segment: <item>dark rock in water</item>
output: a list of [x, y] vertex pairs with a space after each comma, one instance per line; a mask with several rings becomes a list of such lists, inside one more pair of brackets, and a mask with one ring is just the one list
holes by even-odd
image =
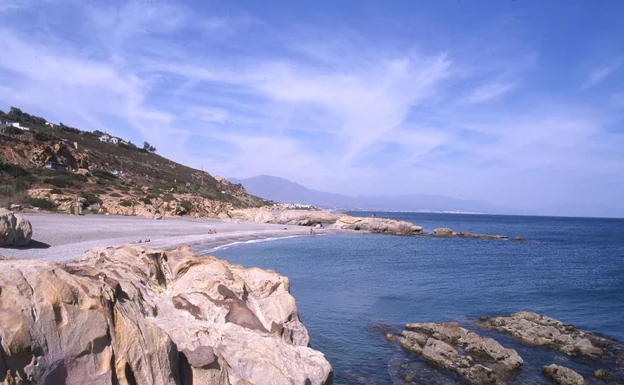
[[528, 240], [524, 237], [520, 236], [516, 237], [512, 240], [521, 242], [525, 242]]
[[611, 382], [615, 381], [615, 376], [611, 373], [607, 371], [602, 369], [599, 369], [594, 372], [594, 375], [596, 378], [608, 383]]
[[542, 367], [542, 372], [548, 377], [560, 385], [585, 385], [586, 383], [584, 379], [581, 375], [574, 371], [568, 368], [553, 364], [551, 365]]
[[509, 237], [501, 235], [478, 234], [474, 234], [466, 231], [460, 232], [456, 232], [449, 228], [435, 228], [433, 232], [429, 235], [440, 237], [455, 237], [462, 238], [481, 239], [502, 240], [509, 239]]
[[607, 339], [580, 330], [570, 325], [566, 325], [555, 319], [529, 312], [519, 312], [509, 316], [485, 318], [476, 323], [478, 327], [509, 334], [525, 343], [536, 346], [548, 346], [559, 350], [569, 355], [576, 355], [594, 357], [602, 357], [611, 344]]
[[418, 324], [407, 324], [399, 339], [400, 345], [408, 351], [417, 354], [425, 360], [457, 373], [464, 380], [471, 384], [498, 384], [511, 373], [522, 366], [523, 360], [514, 349], [506, 349], [492, 338], [483, 338], [475, 333], [462, 328], [456, 323], [420, 323]]

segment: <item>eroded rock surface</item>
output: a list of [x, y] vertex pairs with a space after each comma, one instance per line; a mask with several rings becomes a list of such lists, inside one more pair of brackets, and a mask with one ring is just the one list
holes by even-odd
[[332, 227], [338, 229], [342, 229], [364, 231], [375, 233], [382, 233], [402, 235], [409, 235], [422, 234], [424, 229], [420, 226], [417, 226], [410, 222], [376, 217], [362, 217], [342, 216], [336, 221]]
[[565, 367], [553, 364], [546, 366], [542, 367], [542, 371], [546, 376], [550, 378], [555, 382], [560, 385], [585, 385], [586, 383], [583, 377], [575, 371]]
[[611, 347], [611, 343], [606, 339], [578, 329], [573, 326], [564, 324], [556, 319], [530, 312], [522, 311], [509, 316], [493, 317], [482, 317], [476, 325], [479, 327], [509, 334], [525, 343], [536, 346], [548, 346], [559, 350], [569, 355], [593, 356], [597, 357], [602, 356]]
[[515, 350], [505, 348], [492, 338], [484, 338], [475, 333], [461, 327], [456, 323], [417, 323], [415, 324], [407, 324], [398, 341], [404, 349], [416, 354], [428, 361], [455, 372], [466, 381], [471, 384], [502, 384], [505, 378], [523, 365], [523, 360]]
[[30, 243], [32, 235], [32, 227], [29, 221], [20, 215], [8, 210], [0, 208], [0, 246], [24, 246]]
[[331, 384], [332, 368], [321, 353], [308, 347], [309, 337], [306, 329], [299, 319], [294, 298], [289, 293], [289, 279], [272, 272], [254, 268], [246, 269], [212, 257], [199, 257], [185, 248], [167, 252], [134, 247], [93, 249], [77, 260], [64, 264], [32, 260], [0, 260], [0, 379], [7, 384], [33, 383], [44, 384], [254, 384]]

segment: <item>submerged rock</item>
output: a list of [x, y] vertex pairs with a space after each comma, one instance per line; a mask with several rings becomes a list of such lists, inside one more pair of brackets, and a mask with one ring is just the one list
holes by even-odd
[[594, 371], [594, 375], [596, 378], [605, 382], [611, 382], [615, 380], [615, 376], [611, 373], [603, 369], [598, 369]]
[[542, 367], [542, 372], [548, 377], [560, 385], [585, 385], [586, 383], [584, 379], [581, 375], [574, 371], [568, 368], [559, 365], [551, 364], [552, 365]]
[[569, 355], [577, 355], [598, 357], [603, 355], [605, 349], [612, 345], [607, 339], [588, 333], [549, 317], [530, 312], [522, 311], [509, 316], [497, 317], [482, 317], [477, 324], [478, 327], [509, 334], [525, 343], [536, 346], [548, 346], [559, 350]]
[[2, 354], [0, 377], [9, 384], [28, 383], [52, 384], [71, 383], [110, 384], [212, 384], [302, 384], [325, 385], [332, 383], [332, 368], [321, 353], [308, 347], [309, 339], [307, 331], [299, 318], [294, 298], [289, 293], [289, 279], [272, 272], [254, 268], [246, 269], [212, 257], [200, 257], [185, 248], [167, 252], [134, 247], [93, 249], [77, 260], [64, 264], [32, 260], [0, 260], [0, 346]]
[[32, 235], [32, 227], [29, 221], [20, 215], [8, 210], [0, 208], [0, 246], [24, 246], [30, 243]]
[[406, 330], [402, 331], [399, 341], [400, 345], [408, 351], [416, 354], [426, 360], [456, 373], [470, 384], [502, 384], [505, 377], [521, 367], [524, 362], [515, 350], [505, 348], [496, 341], [490, 338], [484, 338], [475, 333], [461, 327], [456, 323], [417, 323], [406, 325]]

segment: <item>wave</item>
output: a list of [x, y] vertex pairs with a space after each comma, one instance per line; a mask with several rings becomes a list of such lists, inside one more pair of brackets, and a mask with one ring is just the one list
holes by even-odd
[[269, 242], [278, 240], [282, 239], [286, 239], [300, 237], [304, 235], [291, 235], [293, 236], [288, 236], [270, 237], [266, 238], [249, 240], [245, 241], [237, 241], [222, 245], [203, 251], [207, 253], [209, 252], [213, 252], [230, 248], [230, 247], [242, 244], [249, 244]]

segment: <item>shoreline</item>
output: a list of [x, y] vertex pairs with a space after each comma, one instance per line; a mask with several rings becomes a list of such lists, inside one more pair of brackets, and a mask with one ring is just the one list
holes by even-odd
[[[161, 220], [134, 216], [100, 215], [73, 216], [65, 214], [55, 214], [41, 213], [33, 214], [21, 213], [33, 226], [32, 242], [27, 247], [8, 247], [0, 248], [0, 256], [22, 259], [36, 259], [57, 262], [65, 262], [82, 256], [84, 252], [95, 247], [105, 247], [130, 245], [169, 250], [184, 244], [192, 247], [201, 243], [203, 255], [209, 253], [215, 248], [257, 240], [275, 239], [309, 235], [309, 228], [300, 226], [225, 221], [217, 219], [205, 219], [182, 217], [171, 217]], [[208, 230], [216, 230], [216, 234], [209, 234]], [[137, 243], [148, 238], [151, 242]]]

